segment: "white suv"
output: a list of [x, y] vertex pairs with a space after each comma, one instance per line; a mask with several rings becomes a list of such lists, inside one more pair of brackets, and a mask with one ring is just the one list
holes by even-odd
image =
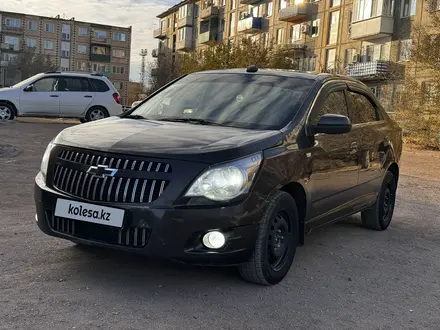
[[31, 116], [54, 117], [78, 118], [83, 122], [96, 120], [123, 113], [119, 94], [107, 77], [98, 74], [84, 73], [50, 72], [35, 75], [9, 88], [0, 88], [0, 120], [11, 120], [16, 116]]

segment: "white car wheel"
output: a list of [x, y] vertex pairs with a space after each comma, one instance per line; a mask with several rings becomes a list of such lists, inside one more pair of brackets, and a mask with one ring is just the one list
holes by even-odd
[[0, 120], [3, 121], [8, 121], [13, 119], [14, 117], [14, 113], [12, 108], [11, 110], [11, 107], [5, 104], [0, 104]]

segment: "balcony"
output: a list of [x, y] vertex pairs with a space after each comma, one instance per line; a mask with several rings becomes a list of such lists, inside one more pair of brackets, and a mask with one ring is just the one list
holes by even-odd
[[372, 40], [383, 37], [393, 35], [394, 18], [386, 16], [378, 16], [359, 21], [353, 22], [351, 25], [351, 33], [350, 35], [351, 39], [365, 41]]
[[178, 28], [181, 28], [187, 26], [192, 26], [193, 24], [193, 16], [185, 16], [187, 17], [179, 18], [178, 21]]
[[112, 40], [110, 39], [112, 38], [99, 38], [93, 37], [91, 38], [91, 42], [92, 44], [105, 45], [111, 45]]
[[309, 17], [317, 13], [317, 5], [314, 3], [310, 3], [302, 2], [304, 3], [292, 4], [287, 7], [280, 10], [279, 15], [279, 20], [281, 21], [295, 23], [295, 24], [302, 23], [308, 20], [308, 16]]
[[179, 51], [188, 51], [192, 49], [192, 38], [187, 38], [183, 40], [180, 40], [176, 41], [176, 50]]
[[167, 30], [169, 29], [163, 29], [160, 28], [153, 30], [153, 37], [159, 39], [165, 39], [167, 36], [169, 31]]
[[3, 32], [12, 33], [23, 34], [24, 30], [23, 27], [12, 27], [7, 25], [3, 25], [1, 29]]
[[209, 5], [211, 6], [209, 6], [205, 8], [200, 11], [200, 18], [203, 20], [218, 16], [218, 13], [219, 11], [217, 6]]
[[90, 60], [96, 62], [107, 62], [105, 63], [111, 62], [111, 58], [110, 55], [96, 54], [90, 54]]
[[202, 44], [207, 43], [211, 41], [215, 41], [215, 32], [213, 31], [206, 31], [208, 32], [200, 33], [199, 38], [199, 44]]
[[0, 48], [3, 50], [14, 52], [17, 52], [21, 50], [21, 49], [20, 45], [9, 44], [5, 43], [1, 43]]
[[362, 79], [386, 77], [390, 72], [390, 63], [387, 61], [369, 61], [371, 62], [353, 63], [348, 65], [348, 76], [357, 78]]
[[262, 18], [260, 17], [255, 17], [249, 16], [251, 17], [248, 17], [238, 21], [238, 24], [237, 28], [238, 32], [249, 33], [256, 33], [261, 31], [262, 27]]

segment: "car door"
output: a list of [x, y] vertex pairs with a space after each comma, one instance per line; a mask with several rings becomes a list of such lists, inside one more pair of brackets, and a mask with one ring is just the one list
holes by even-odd
[[365, 202], [368, 203], [368, 195], [373, 199], [380, 188], [384, 169], [383, 166], [386, 159], [386, 152], [388, 147], [389, 141], [388, 135], [390, 134], [387, 121], [382, 118], [378, 106], [370, 94], [365, 90], [355, 86], [350, 86], [348, 93], [349, 109], [349, 114], [353, 127], [361, 132], [361, 137], [359, 146], [361, 157], [361, 164], [359, 174], [359, 183], [361, 192], [365, 197]]
[[75, 118], [83, 117], [90, 104], [92, 103], [95, 97], [95, 92], [93, 91], [87, 78], [69, 76], [65, 76], [60, 78], [58, 85], [58, 89], [60, 93], [60, 115], [63, 117], [77, 117]]
[[27, 86], [21, 91], [20, 98], [20, 107], [23, 114], [28, 115], [34, 115], [54, 117], [58, 117], [60, 110], [60, 94], [57, 90], [58, 77], [54, 76], [49, 76], [37, 80]]
[[[360, 160], [359, 152], [357, 148], [360, 138], [360, 132], [353, 128], [350, 132], [342, 134], [315, 134], [311, 137], [313, 146], [306, 152], [308, 177], [307, 188], [311, 201], [311, 207], [309, 212], [310, 226], [314, 227], [348, 214], [352, 212], [352, 203], [358, 196], [357, 190]], [[338, 84], [321, 92], [319, 97], [307, 120], [307, 125], [312, 127], [317, 124], [321, 116], [325, 114], [335, 114], [348, 116], [348, 106], [346, 96], [346, 84]]]

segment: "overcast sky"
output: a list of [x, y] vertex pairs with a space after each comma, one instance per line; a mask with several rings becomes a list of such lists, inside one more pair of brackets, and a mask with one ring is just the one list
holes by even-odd
[[139, 75], [141, 59], [139, 55], [141, 49], [145, 47], [148, 51], [148, 59], [152, 61], [151, 54], [151, 50], [157, 47], [157, 42], [152, 36], [152, 30], [158, 26], [158, 22], [157, 15], [178, 2], [178, 0], [73, 0], [50, 0], [46, 1], [38, 0], [0, 0], [0, 11], [10, 11], [45, 16], [55, 16], [59, 14], [62, 18], [64, 13], [67, 18], [75, 17], [76, 20], [110, 25], [125, 26], [125, 27], [132, 26], [132, 51], [130, 77], [132, 80], [139, 81]]

